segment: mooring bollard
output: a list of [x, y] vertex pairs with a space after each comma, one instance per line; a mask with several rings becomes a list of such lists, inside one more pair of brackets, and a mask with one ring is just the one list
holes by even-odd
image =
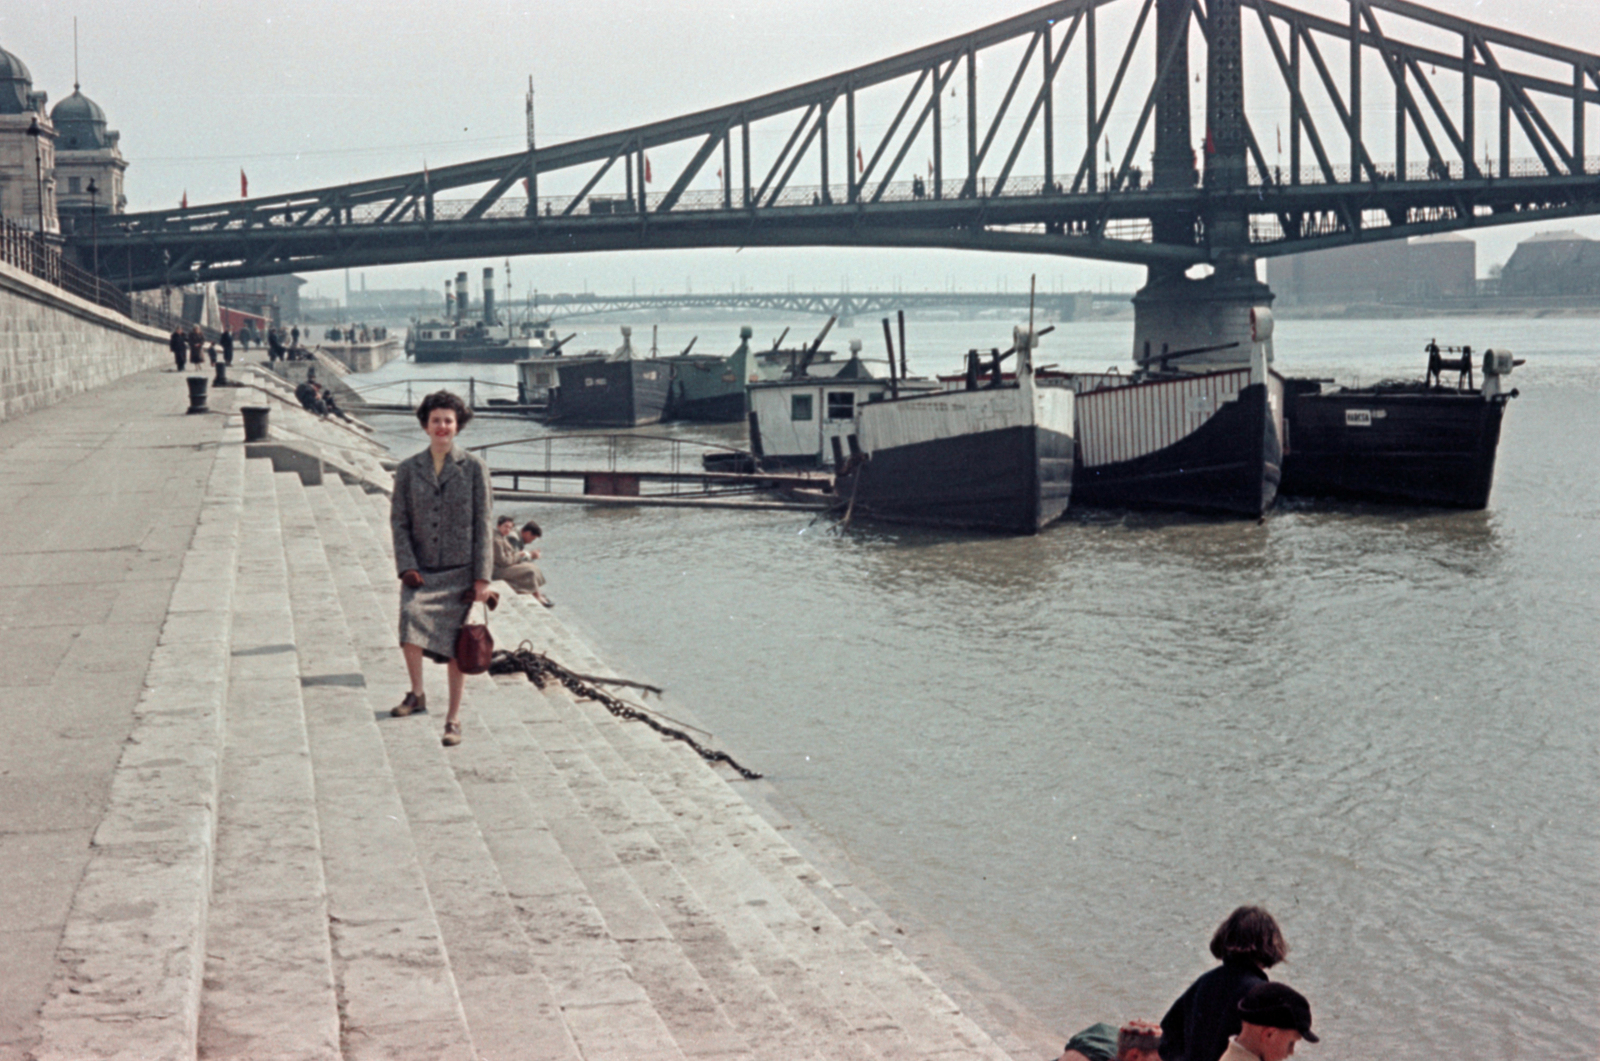
[[268, 423], [270, 407], [243, 406], [240, 410], [243, 416], [245, 442], [257, 442], [266, 440], [268, 436]]
[[227, 366], [222, 360], [215, 363], [215, 373], [212, 385], [218, 387], [225, 387], [229, 385], [226, 372]]
[[186, 414], [203, 414], [209, 412], [207, 404], [208, 380], [202, 376], [188, 376], [187, 381], [190, 403]]

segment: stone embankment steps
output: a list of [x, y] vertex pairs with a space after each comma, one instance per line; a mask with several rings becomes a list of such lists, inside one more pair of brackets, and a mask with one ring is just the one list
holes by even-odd
[[[530, 921], [530, 931], [571, 920], [576, 915], [594, 918], [586, 898], [592, 895], [605, 922], [577, 937], [581, 944], [588, 936], [608, 933], [616, 940], [608, 961], [614, 992], [636, 979], [671, 1027], [686, 1053], [743, 1055], [750, 1042], [783, 1044], [785, 1052], [806, 1056], [801, 1046], [812, 1038], [796, 1025], [758, 973], [728, 942], [715, 921], [697, 902], [695, 915], [674, 935], [662, 921], [681, 904], [648, 901], [569, 794], [517, 716], [518, 709], [538, 711], [544, 699], [520, 676], [489, 691], [480, 680], [473, 688], [469, 741], [450, 754], [481, 777], [521, 777], [530, 789], [530, 809], [535, 802], [576, 857], [577, 873], [562, 875], [561, 888], [545, 882]], [[595, 1024], [585, 1056], [604, 1045], [612, 1047], [606, 1056], [641, 1057], [643, 1026], [624, 1038], [615, 1019]], [[375, 537], [367, 554], [379, 576], [392, 586], [393, 568], [382, 543]], [[836, 1020], [826, 1029], [831, 1051], [813, 1056], [853, 1056], [837, 1047], [849, 1039], [849, 1025]], [[569, 1023], [594, 1014], [580, 992], [566, 1000]], [[463, 780], [482, 820], [490, 812], [480, 802], [500, 785], [475, 786]], [[575, 977], [602, 955], [573, 953]], [[517, 753], [514, 765], [493, 752], [495, 743]], [[384, 514], [369, 503], [364, 506], [374, 523]], [[547, 831], [537, 837], [545, 848], [554, 842]], [[645, 1009], [646, 1025], [654, 1022], [651, 1009]], [[393, 610], [394, 592], [383, 594]], [[496, 760], [473, 763], [473, 756]], [[574, 910], [572, 899], [584, 901]]]
[[[550, 696], [562, 715], [563, 732], [595, 738], [583, 749], [590, 763], [603, 774], [587, 784], [598, 799], [618, 798], [612, 814], [594, 815], [598, 822], [641, 821], [648, 824], [666, 862], [682, 871], [718, 908], [758, 912], [760, 924], [809, 970], [830, 970], [818, 986], [831, 991], [834, 1005], [887, 1054], [925, 1057], [947, 1055], [1005, 1057], [934, 985], [869, 924], [855, 917], [846, 902], [717, 776], [679, 743], [662, 740], [640, 724], [583, 725], [582, 715], [594, 712], [561, 691]], [[533, 640], [556, 644], [554, 654], [591, 673], [605, 673], [604, 665], [554, 622], [549, 612], [516, 599], [514, 606], [538, 628]], [[630, 799], [635, 779], [651, 790], [646, 800]], [[744, 937], [753, 948], [765, 937], [758, 933]], [[822, 903], [817, 892], [832, 896], [833, 903]], [[838, 911], [853, 917], [847, 929]], [[660, 820], [657, 808], [665, 808], [671, 816]]]
[[252, 459], [246, 466], [218, 813], [216, 859], [206, 943], [207, 956], [198, 1030], [199, 1054], [207, 1058], [259, 1058], [334, 1059], [339, 1057], [339, 1016], [334, 981], [321, 842], [282, 532], [271, 463]]
[[89, 864], [71, 903], [58, 952], [70, 972], [42, 1008], [35, 1057], [43, 1061], [123, 1057], [160, 1061], [194, 1058], [211, 889], [219, 761], [221, 754], [245, 466], [243, 447], [222, 447], [212, 467], [200, 513], [134, 713], [133, 726], [113, 776], [106, 812], [94, 836]]
[[[1007, 1057], [865, 919], [844, 922], [834, 913], [851, 907], [690, 750], [635, 723], [619, 723], [596, 705], [578, 705], [559, 690], [539, 695], [521, 678], [486, 695], [479, 680], [470, 699], [468, 743], [450, 754], [465, 764], [471, 747], [498, 745], [542, 814], [563, 845], [634, 971], [690, 1054], [740, 1051], [728, 1028], [756, 1047], [810, 1045], [820, 1057]], [[602, 669], [547, 611], [508, 593], [494, 622], [504, 645], [526, 636], [582, 669]], [[373, 548], [363, 551], [378, 584], [392, 587], [393, 571], [385, 562], [384, 503], [359, 495], [366, 508]], [[392, 589], [379, 595], [392, 608]]]
[[[186, 560], [92, 860], [62, 944], [76, 978], [46, 1006], [39, 1058], [532, 1059], [606, 1061], [784, 1056], [862, 1059], [1006, 1057], [688, 748], [554, 688], [541, 692], [519, 675], [470, 683], [462, 747], [441, 748], [442, 676], [431, 672], [432, 712], [400, 721], [386, 715], [406, 687], [395, 643], [396, 597], [384, 499], [331, 479], [311, 488], [234, 448], [219, 455], [193, 549]], [[503, 646], [525, 639], [579, 670], [605, 670], [550, 612], [503, 590], [494, 626]]]

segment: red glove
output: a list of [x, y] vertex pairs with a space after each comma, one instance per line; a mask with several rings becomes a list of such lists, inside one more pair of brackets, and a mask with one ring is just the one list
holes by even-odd
[[416, 589], [424, 586], [424, 580], [421, 574], [415, 570], [409, 570], [400, 575], [402, 583], [409, 588]]

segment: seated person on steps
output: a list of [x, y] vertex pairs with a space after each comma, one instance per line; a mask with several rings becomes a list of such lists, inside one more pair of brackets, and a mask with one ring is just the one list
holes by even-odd
[[1148, 1021], [1136, 1020], [1127, 1023], [1119, 1030], [1106, 1023], [1097, 1023], [1076, 1034], [1065, 1046], [1060, 1061], [1159, 1061], [1158, 1050], [1162, 1033], [1160, 1026]]
[[522, 548], [523, 541], [527, 541], [527, 527], [538, 527], [532, 521], [524, 527], [522, 541], [513, 533], [514, 521], [510, 516], [502, 516], [497, 521], [492, 543], [494, 551], [494, 578], [508, 583], [518, 592], [534, 596], [541, 603], [548, 607], [551, 602], [541, 592], [545, 580], [534, 561], [539, 555], [537, 549], [530, 552]]

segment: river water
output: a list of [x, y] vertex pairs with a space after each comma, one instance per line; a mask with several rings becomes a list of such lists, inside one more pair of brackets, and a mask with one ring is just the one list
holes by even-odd
[[[1279, 370], [1360, 380], [1421, 375], [1426, 340], [1510, 348], [1529, 362], [1516, 373], [1489, 510], [1467, 513], [1356, 505], [1281, 503], [1262, 523], [1080, 510], [1033, 539], [927, 531], [856, 522], [843, 531], [808, 515], [539, 505], [515, 511], [545, 525], [545, 566], [562, 619], [579, 624], [624, 674], [668, 685], [667, 707], [686, 704], [726, 750], [773, 780], [794, 812], [945, 934], [1062, 1037], [1093, 1021], [1156, 1018], [1211, 960], [1205, 946], [1216, 923], [1239, 903], [1263, 903], [1278, 916], [1292, 949], [1275, 974], [1311, 998], [1323, 1044], [1301, 1051], [1314, 1059], [1600, 1057], [1600, 475], [1600, 359], [1593, 320], [1278, 321]], [[1009, 344], [1011, 322], [908, 322], [912, 371], [955, 371], [961, 350]], [[1066, 324], [1043, 340], [1039, 362], [1091, 370], [1128, 362], [1131, 321]], [[662, 328], [662, 349], [732, 350], [735, 326], [675, 323]], [[468, 445], [538, 433], [527, 425], [479, 419], [462, 438]], [[451, 368], [397, 363], [353, 384], [439, 377]], [[423, 445], [413, 420], [378, 417], [401, 454]], [[882, 351], [879, 323], [863, 320], [827, 345], [855, 336]], [[591, 326], [575, 345], [615, 346], [615, 328]], [[453, 371], [510, 383], [510, 368], [464, 365]]]

